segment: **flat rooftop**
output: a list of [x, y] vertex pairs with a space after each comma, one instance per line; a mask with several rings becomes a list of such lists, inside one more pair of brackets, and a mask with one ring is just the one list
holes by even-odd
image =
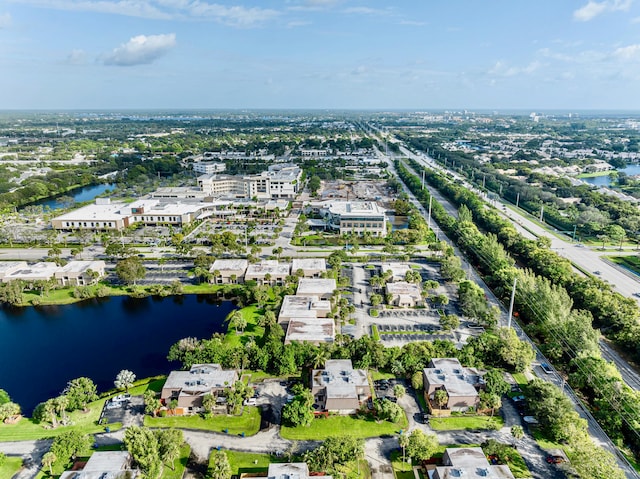
[[301, 278], [298, 283], [297, 291], [297, 295], [318, 295], [333, 294], [337, 287], [336, 280], [334, 279]]
[[288, 276], [290, 272], [290, 264], [286, 263], [280, 263], [275, 260], [266, 260], [259, 263], [253, 264], [249, 264], [247, 268], [246, 275], [249, 276], [263, 276], [267, 274], [275, 275], [280, 276]]
[[335, 336], [335, 324], [333, 318], [313, 318], [309, 319], [302, 318], [298, 319], [292, 319], [289, 323], [286, 334], [285, 343], [293, 341], [302, 342], [309, 342], [318, 343], [322, 342], [333, 343]]
[[27, 262], [23, 261], [0, 261], [0, 276], [4, 276], [4, 275], [16, 270], [17, 269], [24, 269], [28, 267]]
[[248, 261], [245, 259], [218, 259], [213, 262], [210, 268], [210, 273], [216, 270], [221, 271], [225, 271], [229, 270], [234, 271], [245, 271], [248, 266]]
[[387, 292], [391, 294], [404, 295], [414, 297], [421, 297], [421, 290], [417, 284], [402, 281], [398, 282], [386, 283], [386, 288]]
[[100, 261], [72, 261], [63, 266], [58, 269], [57, 273], [80, 273], [88, 271], [90, 269], [94, 271], [98, 271], [104, 269], [106, 265], [104, 261], [98, 260]]
[[412, 270], [411, 266], [406, 263], [393, 263], [383, 262], [381, 266], [382, 272], [391, 271], [393, 275], [394, 281], [397, 281], [405, 278], [407, 272]]
[[434, 358], [431, 363], [436, 367], [430, 368], [425, 368], [424, 373], [430, 384], [435, 385], [441, 384], [445, 387], [450, 397], [465, 396], [473, 397], [478, 395], [474, 385], [480, 383], [482, 376], [481, 371], [475, 368], [464, 368], [456, 358]]
[[303, 258], [299, 259], [292, 259], [292, 271], [295, 273], [298, 269], [307, 270], [315, 270], [326, 271], [326, 260], [323, 258]]
[[238, 376], [235, 370], [223, 370], [218, 364], [198, 364], [193, 366], [189, 371], [172, 371], [169, 375], [163, 387], [171, 389], [181, 389], [185, 391], [200, 391], [213, 388], [219, 388], [230, 387], [238, 380]]

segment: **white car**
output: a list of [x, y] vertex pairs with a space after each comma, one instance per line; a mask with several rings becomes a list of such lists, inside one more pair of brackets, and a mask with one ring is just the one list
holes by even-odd
[[252, 397], [247, 399], [243, 402], [244, 405], [249, 406], [254, 406], [258, 403], [257, 402], [256, 398]]

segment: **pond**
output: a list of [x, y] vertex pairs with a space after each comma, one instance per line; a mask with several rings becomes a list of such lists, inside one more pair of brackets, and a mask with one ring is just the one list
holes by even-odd
[[[611, 183], [611, 179], [609, 175], [602, 176], [590, 177], [584, 178], [580, 178], [584, 181], [590, 184], [597, 186], [601, 186], [608, 187]], [[640, 164], [632, 164], [622, 169], [619, 169], [616, 171], [625, 173], [629, 176], [636, 175], [640, 175]]]
[[59, 201], [63, 197], [71, 197], [77, 203], [90, 201], [108, 190], [113, 190], [116, 188], [116, 184], [97, 184], [78, 188], [71, 190], [64, 194], [53, 198], [46, 198], [35, 202], [30, 205], [41, 205], [43, 208], [53, 210], [64, 208], [69, 206], [69, 205]]
[[213, 333], [226, 332], [225, 318], [236, 306], [230, 301], [220, 301], [212, 295], [186, 295], [162, 298], [152, 297], [138, 299], [122, 296], [86, 301], [70, 305], [0, 309], [0, 388], [6, 390], [15, 402], [21, 405], [24, 412], [29, 415], [37, 404], [60, 394], [70, 379], [82, 376], [90, 377], [102, 391], [112, 388], [115, 377], [121, 369], [130, 369], [139, 378], [168, 373], [172, 369], [179, 368], [180, 364], [171, 364], [166, 358], [170, 346], [184, 337], [210, 338]]

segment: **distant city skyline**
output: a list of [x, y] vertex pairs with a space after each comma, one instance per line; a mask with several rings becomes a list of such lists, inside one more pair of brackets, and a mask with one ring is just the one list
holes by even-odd
[[632, 0], [511, 2], [507, 1], [453, 1], [261, 0], [6, 0], [0, 8], [0, 109], [376, 109], [593, 110], [640, 110], [640, 2]]

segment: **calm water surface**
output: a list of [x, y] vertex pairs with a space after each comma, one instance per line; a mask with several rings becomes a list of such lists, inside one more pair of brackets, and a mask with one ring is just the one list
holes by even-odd
[[[101, 184], [97, 185], [87, 186], [71, 190], [63, 195], [60, 195], [71, 197], [78, 203], [92, 200], [107, 190], [114, 190], [117, 186], [114, 184]], [[48, 198], [32, 203], [35, 205], [42, 205], [45, 209], [48, 208], [54, 210], [67, 206], [59, 201], [60, 196], [56, 198]]]
[[169, 363], [166, 358], [170, 346], [180, 339], [189, 336], [208, 339], [213, 333], [226, 331], [224, 319], [235, 307], [231, 301], [218, 302], [212, 295], [185, 295], [165, 298], [150, 297], [139, 299], [122, 296], [88, 301], [71, 305], [0, 309], [0, 388], [5, 389], [28, 416], [38, 403], [60, 394], [69, 380], [81, 376], [91, 377], [101, 391], [112, 388], [115, 377], [122, 368], [132, 370], [138, 378], [167, 373], [180, 365]]
[[[582, 180], [593, 185], [600, 186], [609, 186], [611, 182], [609, 175], [603, 176], [583, 178]], [[640, 175], [640, 164], [633, 164], [626, 167], [622, 169], [616, 170], [619, 172], [623, 172], [630, 176], [635, 175]]]

